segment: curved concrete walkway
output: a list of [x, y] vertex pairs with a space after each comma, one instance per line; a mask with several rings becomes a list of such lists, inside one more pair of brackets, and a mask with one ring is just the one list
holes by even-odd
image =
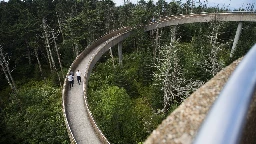
[[77, 70], [81, 71], [82, 75], [81, 77], [82, 81], [80, 85], [79, 85], [75, 75], [74, 86], [68, 91], [67, 102], [66, 111], [68, 119], [69, 125], [72, 131], [77, 143], [86, 144], [101, 144], [101, 143], [94, 131], [94, 130], [90, 122], [86, 108], [84, 99], [83, 88], [84, 79], [83, 74], [85, 73], [86, 69], [86, 65], [89, 63], [91, 56], [97, 49], [94, 49], [92, 52], [85, 57], [74, 71], [74, 74]]
[[121, 36], [126, 37], [123, 35], [118, 35], [111, 37], [96, 47], [85, 56], [78, 65], [76, 69], [71, 69], [75, 72], [74, 73], [78, 70], [82, 73], [81, 78], [82, 81], [79, 86], [76, 76], [75, 74], [74, 86], [70, 89], [68, 90], [66, 98], [65, 111], [68, 124], [69, 127], [72, 132], [72, 136], [75, 140], [72, 142], [80, 144], [94, 144], [109, 143], [102, 133], [101, 133], [99, 129], [97, 133], [94, 128], [98, 126], [91, 124], [94, 123], [94, 120], [90, 119], [92, 115], [88, 114], [88, 111], [86, 103], [86, 98], [84, 93], [86, 93], [88, 78], [89, 80], [90, 73], [94, 65], [98, 60], [104, 53], [106, 51], [110, 48], [109, 47], [122, 40]]

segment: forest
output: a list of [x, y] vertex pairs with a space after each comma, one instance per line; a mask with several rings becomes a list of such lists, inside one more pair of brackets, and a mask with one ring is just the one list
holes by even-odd
[[[62, 109], [62, 90], [64, 79], [73, 60], [91, 43], [105, 34], [122, 27], [134, 27], [147, 24], [152, 21], [160, 19], [166, 16], [191, 14], [228, 12], [228, 8], [210, 7], [204, 1], [195, 5], [192, 0], [188, 0], [184, 3], [177, 1], [166, 2], [165, 0], [159, 0], [155, 3], [151, 0], [140, 0], [135, 4], [125, 0], [123, 5], [117, 7], [112, 0], [9, 0], [8, 2], [0, 1], [0, 125], [0, 143], [70, 143], [65, 124]], [[123, 42], [123, 62], [121, 66], [118, 61], [118, 54], [116, 46], [111, 48], [109, 52], [103, 55], [94, 68], [89, 81], [88, 90], [89, 107], [97, 124], [107, 138], [112, 143], [124, 144], [131, 143], [142, 143], [157, 126], [194, 91], [208, 81], [223, 68], [235, 60], [245, 55], [256, 42], [256, 24], [252, 22], [243, 22], [241, 35], [235, 50], [231, 54], [231, 49], [239, 22], [225, 22], [214, 21], [206, 23], [198, 23], [178, 25], [155, 29], [149, 32], [145, 32], [140, 28], [134, 29], [134, 33]], [[254, 5], [248, 4], [246, 9], [236, 9], [240, 11], [248, 11], [255, 12]]]

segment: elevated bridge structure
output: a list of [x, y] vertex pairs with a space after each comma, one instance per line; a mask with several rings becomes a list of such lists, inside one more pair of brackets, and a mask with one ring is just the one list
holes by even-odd
[[[65, 80], [62, 93], [63, 105], [63, 112], [67, 129], [72, 144], [73, 143], [86, 144], [109, 143], [107, 139], [97, 126], [96, 122], [94, 121], [93, 116], [88, 106], [87, 97], [87, 91], [88, 81], [93, 68], [96, 63], [105, 52], [111, 47], [118, 45], [118, 52], [120, 64], [122, 61], [122, 41], [131, 35], [134, 29], [130, 27], [125, 27], [114, 31], [96, 40], [82, 52], [76, 58], [71, 65], [69, 71], [75, 71], [80, 70], [83, 74], [82, 79], [82, 83], [80, 86], [75, 82], [74, 86], [70, 90], [67, 79]], [[209, 86], [207, 84], [200, 88], [194, 93], [176, 110], [155, 130], [152, 133], [145, 143], [191, 143], [196, 135], [198, 129], [209, 110], [229, 76], [239, 62], [235, 62], [226, 68], [227, 69], [222, 76], [218, 75], [211, 80], [215, 81]], [[158, 21], [142, 27], [146, 31], [168, 26], [189, 23], [219, 21], [235, 21], [240, 22], [247, 21], [256, 22], [256, 14], [252, 13], [215, 13], [213, 14], [197, 14], [174, 16], [162, 18]], [[239, 37], [241, 30], [238, 29], [235, 37]], [[179, 124], [175, 124], [177, 121], [177, 117]], [[209, 96], [205, 94], [209, 92]], [[189, 111], [188, 108], [192, 108]], [[193, 101], [193, 99], [198, 101]]]

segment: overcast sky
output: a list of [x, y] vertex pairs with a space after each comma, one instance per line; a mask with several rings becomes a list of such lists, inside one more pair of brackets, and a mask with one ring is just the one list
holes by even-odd
[[[210, 6], [214, 6], [225, 7], [231, 9], [237, 8], [235, 9], [241, 8], [245, 8], [246, 10], [247, 4], [254, 4], [256, 8], [256, 0], [208, 0], [208, 3], [206, 3]], [[112, 0], [116, 3], [117, 7], [118, 5], [122, 5], [124, 1], [125, 0]], [[135, 3], [140, 0], [130, 0], [133, 3]], [[164, 0], [167, 2], [171, 2], [173, 0]], [[198, 3], [200, 0], [194, 0], [194, 2]], [[159, 0], [154, 0], [154, 2], [156, 2]], [[207, 0], [202, 0], [200, 1], [202, 2]], [[183, 0], [181, 1], [185, 1], [187, 0]], [[146, 0], [144, 1], [149, 1], [147, 0]]]
[[[215, 6], [228, 8], [232, 10], [233, 9], [237, 9], [242, 8], [246, 9], [248, 6], [248, 4], [253, 4], [255, 5], [254, 10], [256, 10], [256, 0], [194, 0], [194, 2], [197, 6], [199, 1], [202, 1], [200, 2], [208, 1], [207, 4], [209, 6], [215, 7]], [[122, 5], [124, 1], [125, 0], [113, 0], [116, 4], [116, 6]], [[135, 4], [136, 3], [140, 0], [130, 0], [131, 2]], [[167, 2], [171, 2], [173, 0], [164, 0]], [[159, 0], [154, 0], [152, 1], [156, 2]], [[0, 0], [1, 1], [9, 1], [7, 0]], [[184, 2], [187, 0], [181, 0]], [[149, 0], [144, 0], [147, 1]], [[178, 0], [174, 0], [176, 1]]]

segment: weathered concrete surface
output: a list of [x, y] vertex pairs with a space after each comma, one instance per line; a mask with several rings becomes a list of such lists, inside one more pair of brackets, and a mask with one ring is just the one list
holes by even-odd
[[173, 25], [177, 25], [189, 23], [203, 22], [220, 21], [250, 21], [255, 22], [256, 20], [256, 14], [254, 13], [210, 13], [208, 14], [194, 14], [177, 16], [167, 17], [163, 18], [156, 22], [148, 25], [143, 29], [146, 31], [148, 31], [159, 28]]
[[209, 81], [197, 90], [189, 97], [173, 112], [163, 121], [161, 125], [159, 125], [157, 129], [153, 131], [151, 135], [147, 139], [144, 144], [188, 144], [192, 143], [193, 139], [197, 132], [208, 111], [216, 99], [231, 74], [239, 63], [240, 63], [241, 59], [235, 61], [227, 67], [219, 72], [216, 76]]

